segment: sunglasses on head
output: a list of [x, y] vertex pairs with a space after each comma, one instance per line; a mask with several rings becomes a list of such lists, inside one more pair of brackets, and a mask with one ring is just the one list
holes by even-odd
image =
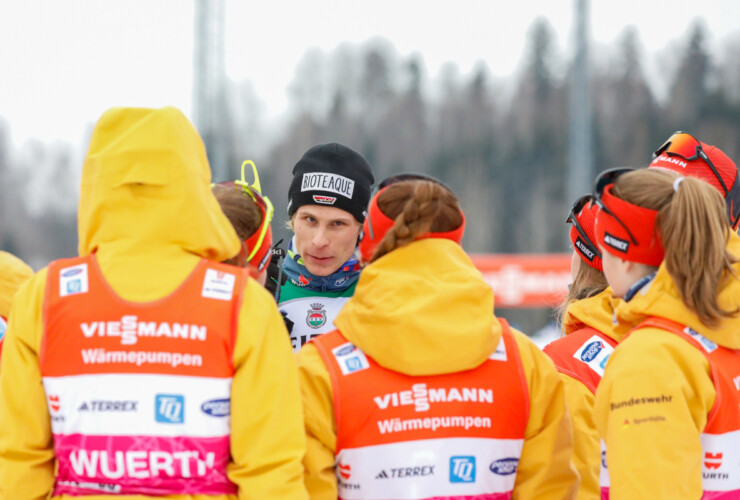
[[[257, 205], [261, 210], [263, 215], [261, 224], [259, 230], [259, 235], [254, 245], [253, 245], [247, 258], [247, 262], [251, 262], [262, 246], [274, 214], [274, 207], [268, 197], [262, 195], [260, 182], [256, 166], [252, 160], [247, 160], [242, 163], [241, 170], [241, 178], [232, 182], [239, 187], [244, 195], [249, 196]], [[246, 181], [245, 170], [245, 165], [251, 165], [254, 178], [252, 185]], [[258, 264], [258, 269], [261, 271], [269, 261], [269, 257]], [[231, 185], [231, 181], [218, 183], [224, 185]]]
[[595, 183], [595, 187], [592, 196], [593, 203], [597, 204], [599, 208], [612, 217], [623, 227], [629, 236], [633, 244], [638, 245], [638, 243], [634, 236], [627, 226], [610, 210], [606, 207], [601, 198], [606, 187], [615, 183], [618, 177], [629, 172], [634, 171], [634, 169], [629, 167], [617, 167], [603, 172], [598, 175]]
[[601, 258], [601, 252], [589, 237], [578, 221], [577, 216], [583, 210], [586, 205], [591, 203], [593, 198], [591, 194], [585, 194], [578, 198], [571, 209], [565, 223], [571, 223], [581, 237], [588, 250], [592, 251], [597, 257]]
[[701, 142], [686, 132], [677, 131], [666, 140], [662, 146], [653, 153], [653, 159], [665, 152], [668, 156], [678, 156], [688, 161], [696, 160], [700, 158], [707, 164], [714, 174], [721, 186], [726, 197], [729, 191], [722, 177], [708, 156], [704, 151]]
[[740, 203], [735, 203], [740, 197], [740, 175], [736, 175], [733, 185], [729, 190], [727, 186], [719, 172], [709, 157], [703, 149], [701, 142], [686, 132], [678, 131], [666, 140], [664, 144], [653, 153], [653, 159], [665, 152], [668, 156], [678, 156], [688, 161], [702, 159], [707, 165], [715, 176], [721, 187], [726, 200], [728, 216], [730, 223], [733, 228], [737, 227], [740, 216]]

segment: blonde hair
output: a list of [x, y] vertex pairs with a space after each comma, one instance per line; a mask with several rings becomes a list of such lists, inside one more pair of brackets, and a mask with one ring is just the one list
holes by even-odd
[[604, 273], [592, 267], [581, 259], [575, 277], [564, 300], [556, 310], [557, 319], [560, 327], [564, 327], [568, 308], [572, 303], [597, 295], [607, 288], [608, 284]]
[[379, 244], [370, 261], [374, 261], [397, 248], [407, 245], [423, 234], [431, 232], [447, 232], [459, 228], [462, 223], [462, 215], [457, 198], [452, 192], [439, 183], [422, 180], [412, 180], [399, 182], [391, 185], [382, 192], [377, 200], [378, 206], [382, 213], [394, 220], [394, 226], [388, 231]]
[[674, 191], [674, 181], [679, 177], [677, 173], [656, 169], [642, 169], [619, 176], [611, 193], [632, 204], [658, 211], [656, 226], [665, 250], [664, 262], [668, 272], [673, 279], [686, 306], [696, 313], [701, 322], [708, 326], [716, 326], [722, 318], [735, 315], [740, 309], [723, 310], [718, 303], [719, 290], [727, 280], [737, 278], [731, 265], [739, 261], [725, 249], [730, 236], [730, 230], [725, 210], [725, 203], [718, 191], [706, 182], [690, 177], [683, 178]]

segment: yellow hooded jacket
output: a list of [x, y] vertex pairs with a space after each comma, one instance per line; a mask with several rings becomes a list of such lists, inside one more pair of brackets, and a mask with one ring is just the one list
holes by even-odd
[[8, 319], [13, 299], [20, 286], [28, 280], [33, 275], [33, 271], [27, 264], [17, 257], [7, 252], [0, 251], [0, 316]]
[[[240, 252], [240, 241], [210, 191], [210, 172], [202, 140], [184, 115], [174, 108], [151, 109], [115, 108], [106, 112], [96, 124], [83, 168], [78, 215], [79, 253], [82, 257], [94, 252], [105, 279], [122, 299], [135, 302], [155, 301], [173, 292], [203, 258], [222, 262]], [[297, 371], [284, 323], [271, 297], [255, 280], [248, 279], [245, 286], [233, 356], [234, 370], [231, 405], [231, 459], [226, 473], [237, 486], [239, 499], [306, 499], [301, 463], [305, 450]], [[17, 294], [2, 355], [3, 375], [0, 382], [0, 499], [46, 499], [54, 487], [55, 461], [49, 412], [41, 379], [38, 357], [43, 332], [42, 312], [48, 268], [39, 271]], [[168, 498], [189, 499], [237, 498], [233, 496], [180, 495]], [[148, 497], [130, 495], [116, 498], [140, 499]], [[104, 494], [85, 497], [93, 499], [110, 498]]]
[[[423, 239], [395, 250], [363, 269], [354, 295], [338, 315], [335, 324], [344, 336], [383, 367], [405, 374], [419, 376], [452, 373], [472, 369], [484, 362], [495, 349], [501, 335], [501, 329], [493, 314], [493, 292], [458, 244], [445, 239]], [[522, 333], [513, 330], [529, 389], [530, 415], [514, 490], [514, 499], [574, 499], [579, 477], [570, 462], [573, 449], [570, 421], [567, 413], [562, 385], [552, 362]], [[308, 449], [304, 462], [306, 484], [312, 499], [337, 499], [337, 480], [334, 472], [336, 436], [330, 376], [315, 346], [309, 343], [298, 352], [299, 372], [305, 412]]]
[[[645, 327], [633, 331], [620, 343], [611, 356], [596, 394], [594, 418], [599, 434], [606, 441], [607, 453], [606, 457], [610, 476], [610, 498], [617, 500], [643, 498], [658, 500], [700, 498], [702, 494], [702, 450], [700, 438], [716, 396], [708, 361], [698, 349], [677, 335], [659, 328]], [[710, 328], [701, 323], [695, 313], [686, 307], [663, 263], [652, 282], [644, 287], [630, 301], [614, 300], [615, 320], [613, 334], [622, 337], [634, 327], [650, 317], [666, 318], [691, 328], [717, 344], [732, 349], [740, 349], [740, 315], [723, 319], [718, 327]], [[735, 310], [740, 304], [740, 280], [731, 277], [719, 291], [719, 304], [725, 310]], [[740, 255], [740, 238], [733, 232], [727, 249], [734, 255]], [[740, 276], [740, 263], [735, 263], [734, 270]]]
[[[599, 472], [601, 460], [600, 440], [593, 418], [593, 411], [595, 395], [583, 382], [571, 374], [559, 370], [564, 384], [567, 406], [572, 420], [574, 440], [574, 449], [573, 462], [577, 469], [581, 478], [581, 483], [576, 500], [597, 500], [601, 498], [599, 483]], [[587, 327], [594, 329], [618, 342], [619, 340], [611, 330], [612, 324], [612, 304], [613, 296], [610, 287], [595, 296], [573, 302], [568, 306], [563, 326], [566, 336], [581, 331]], [[544, 349], [545, 353], [552, 355], [552, 351], [567, 338], [563, 338], [553, 342]]]

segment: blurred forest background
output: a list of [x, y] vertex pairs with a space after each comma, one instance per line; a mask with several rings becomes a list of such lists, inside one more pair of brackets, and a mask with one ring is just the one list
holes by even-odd
[[[451, 64], [437, 81], [428, 81], [421, 56], [401, 57], [389, 40], [373, 39], [361, 44], [344, 44], [329, 52], [313, 49], [304, 54], [290, 86], [291, 119], [277, 132], [267, 132], [259, 99], [249, 82], [229, 82], [224, 117], [229, 133], [221, 141], [233, 179], [244, 159], [253, 159], [259, 168], [263, 189], [277, 207], [273, 230], [284, 239], [287, 196], [293, 165], [306, 149], [317, 143], [337, 141], [359, 150], [373, 166], [378, 180], [400, 171], [426, 172], [450, 184], [461, 200], [468, 222], [464, 245], [472, 253], [544, 253], [569, 251], [565, 218], [572, 202], [566, 196], [568, 141], [570, 62], [554, 47], [552, 27], [542, 18], [532, 24], [519, 72], [506, 78], [492, 78], [484, 64], [465, 77]], [[639, 38], [634, 30], [625, 29], [616, 47], [590, 55], [593, 172], [620, 165], [647, 166], [652, 152], [675, 130], [687, 130], [702, 140], [720, 147], [733, 159], [740, 159], [740, 39], [726, 40], [720, 51], [708, 52], [706, 28], [698, 21], [664, 57], [652, 78], [647, 77]], [[16, 147], [10, 139], [10, 124], [0, 116], [0, 248], [22, 257], [37, 270], [53, 259], [77, 255], [76, 215], [79, 174], [87, 145], [29, 140]]]

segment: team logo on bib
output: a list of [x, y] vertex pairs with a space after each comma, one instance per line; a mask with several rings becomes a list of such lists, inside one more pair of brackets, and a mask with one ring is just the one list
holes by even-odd
[[323, 304], [319, 303], [313, 303], [307, 313], [306, 322], [310, 328], [317, 329], [325, 325], [327, 320], [326, 315], [326, 310], [323, 309]]

